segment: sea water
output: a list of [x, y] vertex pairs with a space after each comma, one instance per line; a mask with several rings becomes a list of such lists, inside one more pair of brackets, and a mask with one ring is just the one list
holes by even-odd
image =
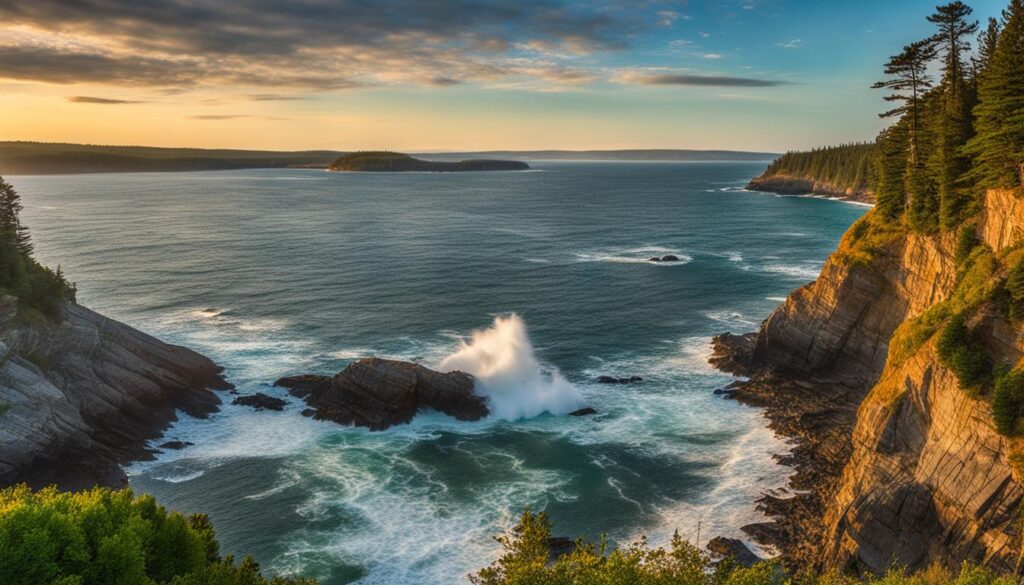
[[[788, 470], [772, 460], [788, 446], [769, 431], [758, 411], [712, 395], [731, 380], [708, 366], [709, 340], [715, 333], [752, 331], [790, 291], [812, 280], [842, 233], [865, 209], [841, 202], [745, 192], [741, 186], [764, 167], [753, 163], [540, 163], [529, 172], [352, 174], [289, 170], [8, 177], [22, 195], [40, 261], [61, 268], [79, 285], [79, 302], [171, 342], [189, 346], [221, 364], [240, 393], [264, 392], [290, 400], [283, 412], [259, 412], [229, 403], [205, 421], [183, 417], [156, 444], [172, 438], [196, 444], [129, 467], [132, 487], [177, 510], [209, 513], [226, 553], [251, 553], [268, 571], [319, 577], [324, 584], [455, 584], [500, 554], [492, 537], [511, 527], [525, 506], [550, 513], [556, 535], [600, 537], [625, 545], [642, 535], [661, 545], [677, 530], [687, 539], [743, 535], [739, 527], [762, 519], [753, 502], [762, 491], [784, 485]], [[433, 368], [473, 372], [494, 416], [468, 424], [431, 412], [382, 433], [303, 418], [301, 403], [270, 384], [281, 376], [303, 373], [332, 374], [366, 355], [415, 360]], [[644, 377], [643, 383], [605, 386], [594, 381], [599, 375]], [[591, 417], [565, 416], [583, 405], [599, 411]], [[679, 262], [651, 263], [649, 257], [676, 254]]]

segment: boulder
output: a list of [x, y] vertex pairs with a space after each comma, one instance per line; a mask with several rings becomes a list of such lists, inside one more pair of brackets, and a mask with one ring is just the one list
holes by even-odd
[[172, 440], [159, 445], [160, 450], [161, 449], [180, 450], [190, 446], [194, 445], [192, 442]]
[[709, 541], [706, 547], [714, 559], [726, 559], [731, 558], [738, 564], [745, 567], [749, 567], [763, 560], [764, 560], [753, 552], [741, 541], [736, 539], [718, 536]]
[[665, 255], [660, 258], [661, 263], [662, 262], [677, 262], [681, 260], [678, 256], [669, 254], [670, 255]]
[[303, 399], [314, 412], [313, 418], [329, 420], [342, 424], [367, 427], [372, 430], [383, 430], [395, 425], [409, 422], [420, 409], [431, 408], [463, 421], [476, 421], [490, 414], [484, 399], [474, 393], [474, 380], [469, 374], [458, 372], [440, 373], [415, 363], [377, 358], [365, 358], [352, 363], [334, 377], [308, 375], [283, 378], [275, 382], [275, 386], [288, 388], [291, 394]]
[[594, 408], [589, 407], [585, 407], [569, 413], [569, 416], [574, 416], [579, 417], [593, 415], [598, 413]]
[[250, 395], [242, 396], [232, 401], [232, 404], [254, 407], [257, 410], [267, 410], [282, 411], [285, 405], [287, 405], [287, 401], [261, 393]]

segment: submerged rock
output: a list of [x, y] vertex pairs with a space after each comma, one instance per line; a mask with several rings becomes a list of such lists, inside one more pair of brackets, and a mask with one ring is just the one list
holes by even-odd
[[589, 407], [585, 407], [580, 409], [579, 409], [569, 413], [569, 416], [574, 416], [579, 417], [592, 415], [597, 414], [597, 410], [593, 408]]
[[483, 398], [474, 393], [474, 381], [471, 375], [461, 372], [440, 373], [414, 363], [376, 358], [365, 358], [352, 363], [334, 377], [307, 375], [283, 378], [275, 382], [275, 386], [288, 388], [291, 394], [303, 399], [314, 411], [313, 417], [345, 424], [368, 427], [372, 430], [383, 430], [395, 425], [409, 422], [420, 409], [431, 408], [464, 421], [476, 421], [490, 414]]
[[172, 440], [159, 445], [159, 449], [163, 449], [180, 450], [195, 444], [185, 441]]
[[601, 375], [595, 380], [599, 383], [604, 384], [629, 384], [642, 382], [643, 378], [639, 376], [621, 377], [616, 377], [605, 375]]
[[285, 400], [267, 395], [263, 393], [255, 393], [257, 394], [242, 396], [233, 400], [231, 404], [238, 405], [249, 406], [258, 410], [267, 410], [282, 411], [287, 404]]

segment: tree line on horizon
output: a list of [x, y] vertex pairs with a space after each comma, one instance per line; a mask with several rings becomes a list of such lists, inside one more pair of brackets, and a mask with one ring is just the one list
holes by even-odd
[[[990, 18], [983, 29], [971, 16], [974, 9], [959, 0], [938, 6], [927, 19], [937, 28], [933, 36], [910, 43], [884, 65], [885, 79], [871, 86], [889, 91], [884, 99], [895, 106], [879, 115], [896, 121], [880, 133], [873, 144], [850, 144], [785, 154], [769, 166], [768, 173], [807, 177], [832, 183], [841, 188], [862, 188], [874, 193], [879, 214], [889, 220], [904, 220], [911, 229], [922, 234], [954, 229], [978, 211], [986, 189], [1024, 186], [1024, 0], [1011, 0], [999, 19]], [[938, 80], [931, 74], [938, 64]], [[976, 34], [977, 48], [971, 49]]]

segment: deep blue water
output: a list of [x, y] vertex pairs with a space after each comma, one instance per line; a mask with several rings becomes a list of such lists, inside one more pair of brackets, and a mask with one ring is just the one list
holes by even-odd
[[[376, 355], [413, 359], [436, 367], [474, 331], [490, 327], [495, 316], [516, 313], [525, 324], [532, 346], [508, 351], [519, 359], [501, 389], [505, 402], [540, 404], [532, 389], [509, 388], [508, 379], [562, 393], [549, 379], [556, 369], [600, 415], [586, 418], [550, 415], [464, 424], [429, 412], [408, 425], [377, 434], [302, 418], [297, 400], [280, 414], [227, 405], [207, 421], [184, 419], [166, 434], [197, 445], [131, 468], [133, 487], [178, 510], [210, 512], [226, 552], [251, 552], [268, 570], [317, 576], [325, 583], [453, 583], [498, 554], [491, 536], [508, 527], [524, 505], [549, 511], [559, 534], [596, 536], [604, 531], [620, 543], [644, 533], [660, 544], [676, 529], [689, 538], [719, 534], [742, 536], [738, 527], [759, 518], [752, 503], [761, 490], [782, 484], [787, 473], [770, 459], [786, 446], [773, 437], [756, 411], [711, 395], [729, 379], [705, 366], [711, 334], [754, 329], [789, 291], [811, 280], [845, 228], [865, 210], [848, 203], [743, 192], [737, 189], [764, 166], [750, 163], [544, 163], [531, 172], [440, 174], [334, 174], [306, 170], [9, 177], [22, 195], [40, 261], [61, 266], [79, 286], [81, 303], [168, 340], [192, 347], [222, 364], [241, 392], [282, 393], [266, 385], [282, 375], [308, 372], [334, 373], [359, 356]], [[644, 384], [606, 387], [592, 381], [599, 374], [644, 376]], [[672, 253], [685, 261], [672, 265], [647, 263], [646, 257]], [[503, 329], [479, 345], [507, 345], [516, 339]], [[521, 372], [535, 357], [542, 372]]]

